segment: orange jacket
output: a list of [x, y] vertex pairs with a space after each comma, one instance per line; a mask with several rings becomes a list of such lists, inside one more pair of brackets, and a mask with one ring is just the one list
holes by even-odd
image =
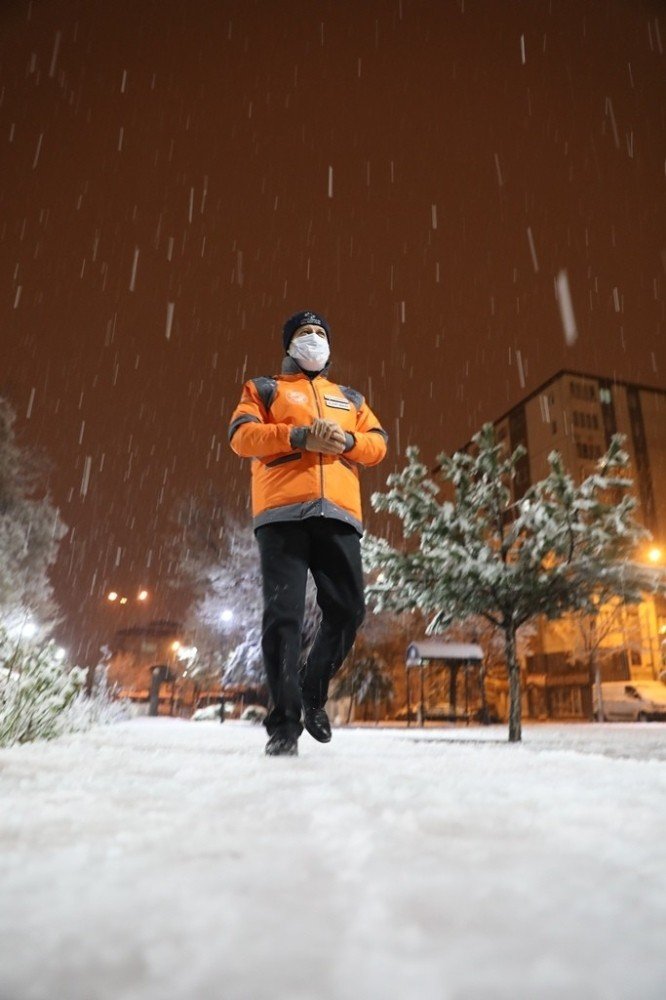
[[[358, 466], [371, 466], [381, 461], [386, 452], [387, 435], [360, 393], [330, 381], [324, 373], [309, 378], [291, 358], [286, 358], [282, 374], [274, 378], [251, 379], [244, 384], [240, 402], [232, 415], [229, 431], [230, 446], [239, 456], [252, 459], [252, 502], [254, 527], [281, 521], [294, 521], [313, 516], [329, 517], [351, 523], [362, 534], [362, 518]], [[317, 417], [335, 420], [347, 434], [347, 447], [341, 455], [327, 455], [305, 450], [306, 429]]]

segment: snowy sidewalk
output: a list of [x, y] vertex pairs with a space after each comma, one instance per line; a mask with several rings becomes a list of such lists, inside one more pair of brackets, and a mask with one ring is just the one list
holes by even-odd
[[263, 758], [263, 730], [253, 726], [143, 719], [44, 744], [0, 751], [0, 1000], [497, 1000], [663, 998], [666, 980], [665, 725], [526, 727], [524, 745], [508, 746], [505, 729], [335, 730], [332, 744], [321, 747], [304, 734], [299, 759]]

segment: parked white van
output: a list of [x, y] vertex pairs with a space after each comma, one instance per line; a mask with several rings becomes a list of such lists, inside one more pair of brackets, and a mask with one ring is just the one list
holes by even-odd
[[[660, 681], [620, 681], [601, 683], [603, 708], [603, 719], [609, 721], [645, 721], [657, 719], [666, 719], [666, 685]], [[598, 716], [597, 687], [593, 684], [593, 696], [595, 716]]]

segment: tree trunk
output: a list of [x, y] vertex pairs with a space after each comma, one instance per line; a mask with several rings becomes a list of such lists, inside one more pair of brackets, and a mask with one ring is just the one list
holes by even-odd
[[151, 671], [151, 680], [149, 698], [149, 716], [157, 716], [159, 713], [159, 696], [160, 690], [165, 674], [166, 668], [162, 666], [154, 666]]
[[481, 717], [483, 725], [488, 725], [490, 721], [489, 716], [489, 712], [485, 686], [485, 676], [486, 674], [484, 661], [482, 661], [479, 671], [479, 680], [481, 704]]
[[521, 720], [521, 695], [520, 672], [516, 654], [516, 630], [513, 622], [509, 622], [504, 626], [505, 642], [505, 649], [509, 681], [509, 742], [520, 742], [522, 737]]
[[354, 695], [352, 692], [350, 695], [348, 711], [346, 723], [348, 725], [350, 724], [354, 705]]
[[[604, 714], [603, 699], [601, 683], [601, 667], [597, 657], [596, 618], [593, 616], [591, 627], [592, 636], [590, 662], [590, 671], [595, 687], [597, 706], [596, 719], [600, 722], [604, 722]], [[593, 705], [593, 719], [595, 715], [594, 706], [595, 699], [593, 695], [592, 699]]]

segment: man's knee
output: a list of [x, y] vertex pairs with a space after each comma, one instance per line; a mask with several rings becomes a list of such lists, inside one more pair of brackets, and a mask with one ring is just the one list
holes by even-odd
[[366, 606], [364, 601], [362, 598], [354, 608], [353, 617], [355, 628], [357, 631], [365, 620], [366, 614]]
[[365, 619], [366, 609], [364, 601], [362, 599], [346, 606], [343, 613], [343, 621], [344, 627], [356, 633]]
[[327, 629], [342, 630], [356, 632], [364, 620], [366, 609], [363, 595], [359, 594], [356, 598], [332, 601], [328, 600], [320, 603], [322, 614], [322, 625]]

